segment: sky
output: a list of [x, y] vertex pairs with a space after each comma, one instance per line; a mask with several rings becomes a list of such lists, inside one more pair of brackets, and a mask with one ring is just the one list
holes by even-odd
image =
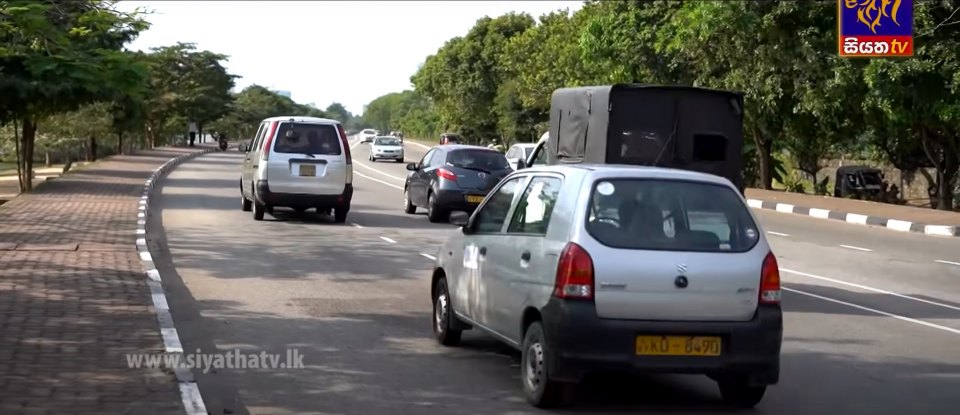
[[427, 56], [433, 54], [450, 38], [465, 35], [478, 19], [484, 16], [496, 17], [511, 11], [526, 12], [536, 17], [554, 10], [581, 8], [582, 1], [151, 1], [124, 0], [117, 5], [120, 10], [127, 11], [143, 8], [154, 12], [145, 18], [153, 25], [128, 46], [132, 50], [141, 50], [183, 42], [195, 43], [198, 48], [228, 55], [227, 70], [242, 77], [237, 80], [237, 91], [254, 83], [276, 90], [290, 91], [295, 101], [324, 108], [333, 102], [339, 102], [355, 115], [363, 112], [363, 106], [379, 96], [412, 88], [410, 79]]

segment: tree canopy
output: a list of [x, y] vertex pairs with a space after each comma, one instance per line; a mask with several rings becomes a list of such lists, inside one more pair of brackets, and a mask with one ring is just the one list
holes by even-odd
[[[740, 91], [745, 94], [745, 125], [748, 181], [761, 188], [771, 188], [774, 180], [784, 182], [784, 159], [811, 179], [822, 193], [826, 184], [817, 177], [827, 157], [870, 156], [909, 172], [917, 170], [928, 178], [934, 204], [943, 209], [953, 208], [960, 166], [960, 7], [956, 0], [918, 1], [914, 7], [915, 42], [914, 56], [908, 58], [848, 59], [837, 55], [836, 2], [744, 2], [640, 0], [628, 1], [588, 1], [574, 13], [561, 10], [534, 18], [518, 13], [479, 19], [466, 35], [449, 40], [425, 61], [411, 79], [415, 89], [382, 96], [369, 103], [363, 118], [382, 129], [399, 128], [411, 134], [426, 136], [453, 129], [474, 142], [533, 141], [546, 129], [551, 92], [561, 87], [626, 83], [679, 84]], [[411, 130], [410, 119], [427, 120]]]

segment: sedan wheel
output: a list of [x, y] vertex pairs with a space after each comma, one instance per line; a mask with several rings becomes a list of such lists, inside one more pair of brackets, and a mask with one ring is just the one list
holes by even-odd
[[437, 206], [438, 203], [436, 197], [431, 193], [428, 197], [428, 221], [435, 223], [439, 223], [444, 221], [444, 213], [439, 206]]
[[405, 189], [403, 198], [404, 208], [405, 213], [410, 214], [415, 214], [417, 209], [417, 208], [412, 202], [409, 196], [409, 191]]

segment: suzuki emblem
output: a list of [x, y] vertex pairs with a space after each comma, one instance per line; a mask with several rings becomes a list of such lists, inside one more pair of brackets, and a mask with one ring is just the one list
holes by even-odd
[[685, 273], [687, 270], [688, 269], [686, 264], [678, 264], [676, 268], [679, 273]]
[[478, 177], [482, 179], [484, 179], [486, 176], [486, 174], [481, 172], [482, 173], [478, 173]]

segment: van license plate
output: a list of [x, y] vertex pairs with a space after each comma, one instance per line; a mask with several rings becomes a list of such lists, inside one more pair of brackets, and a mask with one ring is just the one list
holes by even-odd
[[468, 203], [474, 203], [478, 204], [482, 202], [484, 200], [484, 196], [469, 195], [465, 197]]
[[719, 356], [721, 353], [721, 338], [710, 336], [636, 336], [635, 351], [637, 355], [678, 356]]
[[316, 176], [316, 166], [314, 165], [300, 165], [299, 168], [299, 175], [302, 176]]

